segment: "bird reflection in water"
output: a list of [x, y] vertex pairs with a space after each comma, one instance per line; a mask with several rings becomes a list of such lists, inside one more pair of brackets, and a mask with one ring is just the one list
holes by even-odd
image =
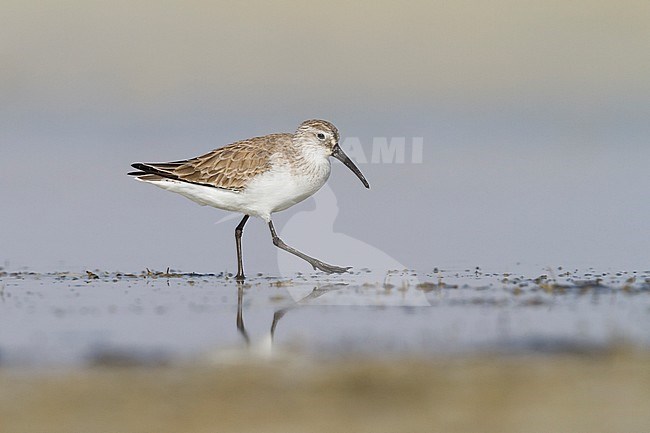
[[[270, 342], [272, 347], [278, 323], [289, 311], [302, 307], [308, 304], [312, 301], [328, 293], [342, 289], [346, 284], [329, 284], [321, 286], [317, 286], [307, 295], [299, 299], [292, 304], [279, 309], [274, 312], [270, 329]], [[243, 307], [245, 284], [238, 281], [237, 313], [236, 322], [237, 329], [242, 336], [247, 346], [251, 348], [251, 339], [249, 334], [246, 329], [243, 316]]]

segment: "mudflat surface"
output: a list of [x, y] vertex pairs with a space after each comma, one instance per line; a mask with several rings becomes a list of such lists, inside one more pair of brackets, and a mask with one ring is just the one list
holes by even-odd
[[645, 349], [650, 348], [650, 271], [601, 272], [594, 270], [543, 269], [534, 274], [496, 273], [479, 269], [435, 270], [431, 273], [399, 272], [361, 272], [337, 276], [298, 274], [291, 278], [255, 276], [240, 285], [227, 275], [203, 275], [170, 271], [146, 271], [134, 274], [96, 270], [79, 273], [59, 273], [45, 274], [22, 272], [0, 274], [0, 366], [74, 366], [99, 363], [113, 359], [152, 364], [185, 361], [206, 357], [227, 357], [244, 349], [268, 356], [286, 353], [299, 353], [322, 359], [359, 355], [424, 356], [481, 352], [506, 353], [532, 353], [597, 352], [619, 344]]
[[406, 358], [383, 360], [364, 357], [327, 363], [297, 358], [280, 362], [244, 362], [237, 365], [191, 365], [152, 368], [138, 367], [94, 367], [76, 371], [28, 373], [16, 370], [0, 371], [0, 416], [3, 433], [34, 432], [66, 433], [74, 431], [111, 432], [331, 432], [478, 432], [494, 433], [601, 432], [648, 432], [650, 422], [650, 355], [625, 351], [594, 356], [505, 357], [483, 356], [440, 358], [433, 360]]
[[535, 274], [489, 272], [481, 269], [435, 270], [429, 274], [406, 271], [375, 274], [371, 271], [332, 277], [300, 273], [291, 278], [255, 276], [242, 285], [227, 275], [203, 275], [171, 271], [54, 273], [0, 272], [0, 431], [5, 432], [237, 432], [260, 431], [276, 432], [331, 431], [362, 432], [647, 432], [650, 428], [650, 271], [614, 271], [547, 269]]

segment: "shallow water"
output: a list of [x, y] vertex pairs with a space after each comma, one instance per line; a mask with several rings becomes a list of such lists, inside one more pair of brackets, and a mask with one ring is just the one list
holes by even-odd
[[605, 273], [589, 270], [546, 269], [532, 276], [487, 272], [480, 269], [436, 270], [432, 273], [398, 272], [384, 273], [361, 272], [339, 276], [299, 274], [290, 279], [256, 275], [240, 286], [228, 275], [177, 273], [172, 271], [131, 274], [102, 271], [46, 274], [25, 272], [0, 274], [0, 363], [11, 366], [40, 366], [98, 364], [153, 364], [200, 359], [227, 360], [244, 356], [268, 357], [297, 352], [321, 359], [363, 354], [411, 356], [487, 352], [494, 353], [514, 353], [599, 352], [619, 344], [650, 348], [650, 271]]

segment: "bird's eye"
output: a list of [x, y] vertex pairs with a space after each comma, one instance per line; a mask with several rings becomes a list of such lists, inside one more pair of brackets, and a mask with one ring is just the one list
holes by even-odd
[[323, 140], [325, 139], [325, 135], [322, 133], [318, 133], [317, 136], [318, 139]]

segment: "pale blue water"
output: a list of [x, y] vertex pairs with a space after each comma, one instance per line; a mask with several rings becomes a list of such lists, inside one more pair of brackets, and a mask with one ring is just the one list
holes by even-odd
[[[420, 283], [414, 282], [412, 273], [391, 275], [385, 279], [365, 272], [332, 278], [313, 275], [298, 275], [290, 280], [270, 277], [253, 277], [241, 291], [242, 327], [237, 322], [239, 286], [231, 279], [216, 275], [131, 276], [97, 271], [97, 280], [82, 274], [17, 274], [0, 277], [0, 364], [12, 366], [48, 366], [75, 365], [113, 360], [150, 363], [223, 358], [235, 352], [238, 357], [301, 354], [324, 359], [370, 353], [376, 356], [409, 355], [437, 355], [484, 352], [511, 353], [597, 352], [619, 344], [650, 349], [650, 271], [603, 274], [593, 270], [584, 271], [544, 270], [532, 277], [472, 270], [441, 270], [436, 273], [416, 275]], [[275, 319], [274, 335], [271, 340], [271, 329]]]

